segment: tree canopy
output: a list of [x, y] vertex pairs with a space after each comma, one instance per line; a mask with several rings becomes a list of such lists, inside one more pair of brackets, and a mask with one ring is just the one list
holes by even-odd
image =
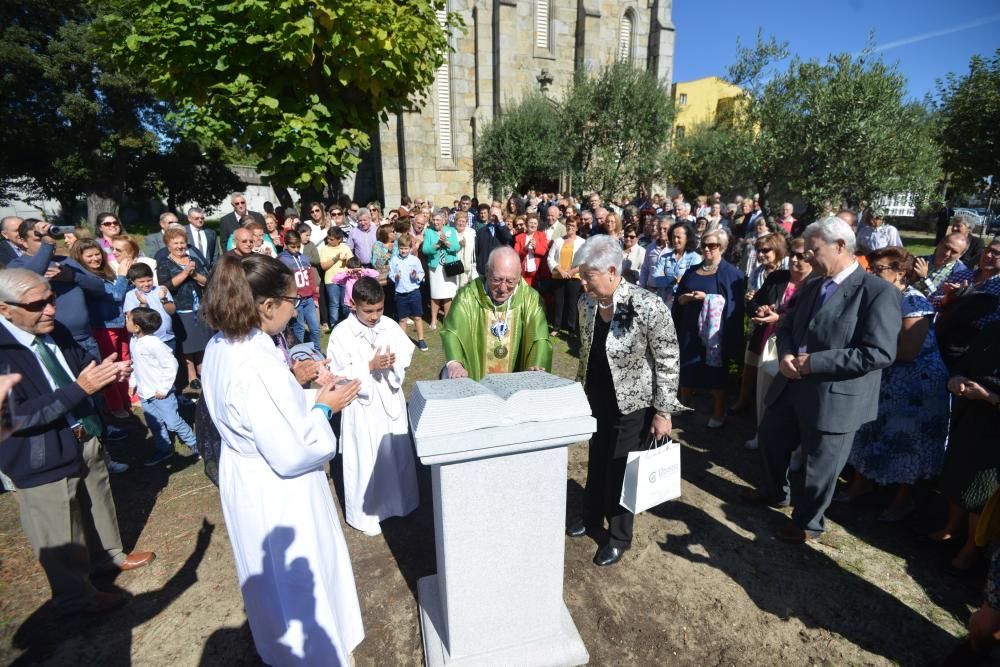
[[565, 149], [566, 134], [559, 111], [553, 103], [538, 93], [533, 93], [504, 111], [502, 115], [484, 128], [478, 143], [475, 164], [475, 177], [477, 181], [488, 182], [492, 191], [497, 194], [536, 188], [543, 189], [566, 168], [568, 161]]
[[177, 107], [176, 118], [184, 134], [211, 143], [235, 144], [260, 157], [257, 168], [283, 186], [322, 188], [329, 180], [356, 171], [379, 120], [386, 121], [388, 113], [417, 107], [424, 96], [447, 52], [449, 33], [462, 24], [458, 15], [447, 13], [445, 0], [228, 0], [116, 0], [121, 10], [108, 29], [122, 33], [115, 51], [122, 60], [146, 74], [155, 90]]
[[0, 167], [0, 179], [8, 198], [15, 188], [29, 197], [57, 199], [67, 215], [81, 194], [87, 197], [89, 222], [101, 209], [116, 211], [124, 195], [160, 194], [157, 185], [174, 179], [201, 175], [198, 193], [206, 202], [221, 198], [226, 190], [240, 183], [211, 153], [178, 138], [164, 118], [168, 108], [156, 98], [143, 79], [117, 67], [108, 57], [107, 36], [97, 28], [97, 19], [108, 11], [107, 1], [17, 0], [0, 5], [0, 93], [5, 101], [0, 107], [0, 152], [5, 156]]
[[[831, 55], [825, 62], [793, 58], [782, 68], [788, 55], [786, 45], [758, 37], [754, 47], [742, 48], [727, 77], [745, 90], [726, 129], [704, 128], [716, 135], [715, 140], [691, 135], [678, 147], [682, 154], [672, 159], [673, 174], [702, 174], [698, 177], [713, 182], [747, 182], [766, 200], [775, 196], [800, 196], [819, 208], [825, 202], [855, 204], [901, 193], [913, 193], [919, 201], [928, 199], [940, 177], [940, 159], [930, 112], [924, 105], [905, 101], [905, 80], [899, 72], [870, 52]], [[721, 143], [735, 151], [715, 150], [696, 154], [700, 146], [711, 147]], [[735, 160], [738, 173], [732, 171]]]
[[478, 143], [475, 160], [477, 180], [489, 181], [495, 195], [549, 184], [565, 172], [573, 175], [573, 189], [579, 191], [597, 191], [608, 197], [633, 195], [640, 184], [647, 185], [661, 174], [663, 156], [666, 151], [675, 110], [668, 85], [658, 81], [653, 73], [616, 62], [594, 74], [580, 73], [568, 88], [562, 101], [552, 102], [538, 93], [531, 93], [519, 102], [505, 109], [501, 116], [485, 127]]
[[616, 62], [601, 70], [596, 76], [582, 73], [576, 77], [562, 104], [565, 144], [572, 147], [571, 160], [575, 187], [584, 191], [597, 191], [607, 197], [634, 196], [638, 185], [647, 184], [660, 175], [663, 155], [668, 148], [675, 111], [669, 83], [658, 81], [654, 73], [620, 62]]
[[948, 75], [944, 81], [937, 108], [940, 114], [940, 129], [939, 138], [943, 155], [944, 168], [949, 186], [960, 193], [969, 194], [986, 189], [994, 193], [1000, 192], [1000, 133], [1000, 48], [989, 58], [972, 56], [968, 72], [962, 75]]

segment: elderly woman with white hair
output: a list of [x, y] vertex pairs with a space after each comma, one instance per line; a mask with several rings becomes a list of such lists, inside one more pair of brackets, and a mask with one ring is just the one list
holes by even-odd
[[685, 409], [676, 400], [679, 354], [673, 324], [668, 309], [655, 294], [624, 281], [621, 274], [624, 255], [616, 238], [606, 235], [594, 235], [576, 252], [575, 261], [585, 294], [579, 303], [580, 347], [578, 381], [583, 382], [598, 428], [590, 441], [585, 514], [568, 525], [567, 534], [573, 538], [600, 531], [606, 519], [608, 523], [608, 541], [600, 547], [593, 560], [598, 566], [607, 566], [618, 562], [632, 543], [633, 515], [619, 505], [628, 453], [646, 447], [651, 440], [669, 437], [672, 428], [671, 414]]
[[743, 353], [743, 325], [745, 280], [741, 271], [722, 258], [729, 244], [729, 235], [721, 228], [706, 232], [701, 240], [702, 263], [685, 272], [676, 290], [672, 311], [680, 348], [680, 401], [689, 406], [693, 390], [710, 390], [713, 400], [713, 411], [708, 423], [709, 428], [719, 428], [724, 424], [726, 413], [726, 392], [729, 362], [739, 359]]

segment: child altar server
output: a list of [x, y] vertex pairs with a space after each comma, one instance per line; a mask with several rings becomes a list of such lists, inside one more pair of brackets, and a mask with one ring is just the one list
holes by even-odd
[[347, 524], [369, 535], [377, 535], [381, 533], [380, 521], [390, 517], [407, 515], [419, 506], [419, 496], [412, 443], [409, 435], [406, 402], [402, 387], [415, 346], [395, 322], [384, 316], [384, 293], [377, 279], [362, 276], [353, 287], [354, 312], [336, 327], [330, 337], [327, 355], [331, 360], [330, 369], [335, 375], [360, 380], [361, 388], [357, 399], [342, 412], [341, 435]]

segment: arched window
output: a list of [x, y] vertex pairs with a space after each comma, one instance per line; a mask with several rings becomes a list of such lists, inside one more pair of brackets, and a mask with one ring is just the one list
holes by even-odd
[[550, 49], [550, 0], [536, 0], [536, 10], [535, 17], [536, 21], [535, 28], [535, 47], [539, 49]]
[[631, 62], [634, 56], [634, 48], [635, 16], [634, 11], [630, 8], [624, 14], [620, 22], [618, 39], [617, 60], [624, 62]]

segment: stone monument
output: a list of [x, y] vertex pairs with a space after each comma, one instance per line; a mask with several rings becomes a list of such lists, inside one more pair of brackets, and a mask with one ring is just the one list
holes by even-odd
[[[541, 372], [489, 376], [482, 383], [493, 388], [479, 391], [480, 385], [468, 379], [417, 383], [409, 410], [417, 452], [423, 464], [431, 466], [438, 573], [418, 580], [418, 594], [426, 665], [585, 665], [590, 658], [563, 600], [567, 446], [588, 439], [597, 426], [580, 384]], [[549, 383], [558, 387], [525, 390], [518, 382]], [[434, 406], [446, 407], [450, 420], [435, 419]]]

